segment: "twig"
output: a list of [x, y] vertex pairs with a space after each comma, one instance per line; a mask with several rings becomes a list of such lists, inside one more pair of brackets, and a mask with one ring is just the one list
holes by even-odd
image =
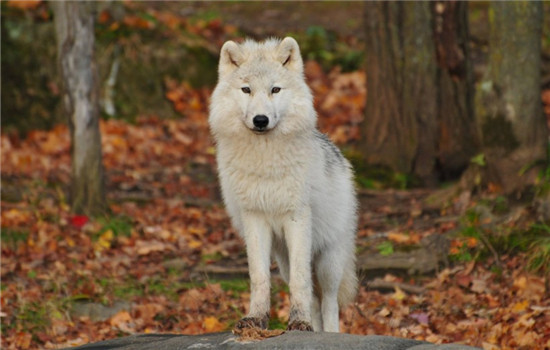
[[484, 245], [490, 250], [493, 255], [495, 259], [496, 264], [500, 267], [502, 266], [501, 263], [500, 258], [497, 252], [484, 233], [480, 231], [480, 232], [479, 236]]

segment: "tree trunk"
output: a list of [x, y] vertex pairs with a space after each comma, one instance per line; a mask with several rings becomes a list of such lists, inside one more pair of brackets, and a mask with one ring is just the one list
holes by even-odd
[[363, 127], [363, 146], [368, 164], [385, 166], [395, 171], [414, 175], [427, 185], [434, 185], [439, 178], [455, 175], [466, 167], [476, 147], [475, 136], [470, 90], [471, 78], [467, 47], [466, 4], [453, 2], [432, 3], [428, 2], [366, 2], [366, 27], [367, 95], [366, 115]]
[[434, 32], [438, 67], [437, 89], [438, 93], [438, 135], [437, 158], [441, 179], [457, 178], [470, 163], [470, 159], [480, 150], [480, 142], [476, 124], [474, 111], [473, 68], [470, 59], [468, 24], [468, 2], [441, 1], [435, 3], [435, 28]]
[[490, 32], [488, 69], [483, 79], [478, 86], [476, 98], [476, 110], [478, 121], [478, 127], [482, 135], [483, 151], [486, 161], [487, 181], [499, 186], [508, 193], [523, 189], [526, 185], [534, 183], [538, 173], [536, 165], [544, 164], [546, 159], [546, 149], [548, 142], [548, 132], [545, 122], [542, 109], [540, 80], [541, 76], [541, 41], [543, 9], [541, 2], [492, 2], [489, 9]]
[[91, 215], [97, 215], [105, 212], [107, 207], [105, 199], [104, 186], [104, 175], [101, 150], [101, 139], [99, 130], [98, 95], [97, 74], [94, 56], [94, 17], [92, 9], [94, 5], [88, 2], [74, 1], [58, 1], [50, 3], [54, 11], [56, 31], [58, 42], [58, 54], [61, 72], [64, 83], [64, 103], [68, 117], [72, 143], [72, 185], [71, 203], [73, 212]]

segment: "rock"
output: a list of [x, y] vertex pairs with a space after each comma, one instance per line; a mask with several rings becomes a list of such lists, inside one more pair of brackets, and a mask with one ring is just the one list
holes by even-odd
[[129, 311], [131, 308], [131, 303], [126, 301], [117, 301], [111, 306], [106, 306], [100, 303], [88, 302], [78, 302], [73, 305], [70, 311], [71, 316], [75, 318], [85, 317], [89, 319], [94, 322], [100, 322], [104, 321], [108, 319], [119, 312], [124, 310]]
[[348, 349], [379, 350], [472, 350], [477, 348], [456, 344], [448, 344], [438, 345], [420, 341], [386, 336], [377, 336], [373, 335], [365, 336], [338, 333], [304, 332], [293, 331], [295, 332], [287, 332], [280, 336], [252, 342], [240, 342], [236, 336], [228, 332], [199, 335], [153, 334], [134, 335], [85, 345], [70, 349], [77, 350], [136, 350], [155, 349], [159, 350], [192, 349], [283, 349], [287, 350], [298, 349]]

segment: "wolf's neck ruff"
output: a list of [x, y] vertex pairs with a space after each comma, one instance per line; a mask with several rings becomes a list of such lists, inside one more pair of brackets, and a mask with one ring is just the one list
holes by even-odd
[[315, 149], [310, 137], [289, 137], [283, 138], [272, 135], [256, 135], [249, 132], [237, 141], [235, 139], [219, 140], [218, 157], [219, 167], [227, 181], [227, 185], [232, 188], [243, 209], [257, 211], [279, 215], [294, 210], [300, 203], [307, 185], [311, 158], [315, 156]]

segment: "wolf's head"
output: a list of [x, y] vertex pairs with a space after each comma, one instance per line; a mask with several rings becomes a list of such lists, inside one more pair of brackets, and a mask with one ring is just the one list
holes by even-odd
[[303, 63], [297, 42], [293, 38], [287, 37], [282, 40], [271, 39], [260, 43], [248, 40], [241, 44], [229, 41], [224, 44], [221, 50], [219, 65], [219, 82], [212, 96], [210, 123], [214, 134], [233, 134], [245, 131], [258, 134], [277, 133], [290, 134], [315, 127], [316, 117], [313, 109], [311, 93], [304, 80], [303, 71]]

